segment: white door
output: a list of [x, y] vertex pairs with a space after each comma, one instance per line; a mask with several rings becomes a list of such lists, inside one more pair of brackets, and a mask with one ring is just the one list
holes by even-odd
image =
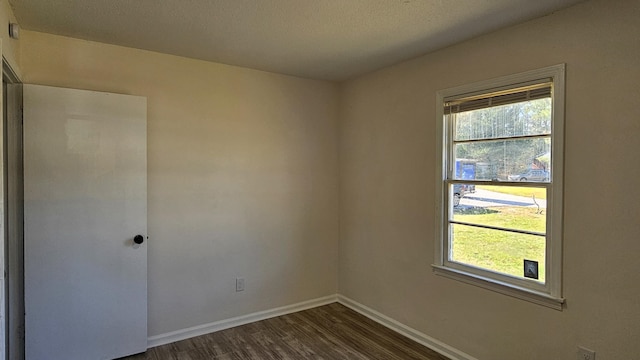
[[[146, 98], [141, 97], [25, 84], [24, 94], [25, 282], [26, 358], [30, 360], [78, 360], [111, 359], [145, 351], [147, 346], [147, 310], [146, 135]], [[140, 246], [133, 240], [144, 240]]]

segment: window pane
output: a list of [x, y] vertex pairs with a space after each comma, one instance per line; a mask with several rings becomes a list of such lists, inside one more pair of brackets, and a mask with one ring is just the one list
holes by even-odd
[[545, 279], [545, 237], [541, 236], [528, 235], [455, 224], [453, 224], [450, 256], [450, 260], [480, 268], [521, 278], [525, 278], [524, 273], [524, 260], [529, 260], [537, 262], [538, 274], [538, 279], [532, 279], [544, 283]]
[[551, 134], [551, 98], [544, 98], [529, 101], [464, 112], [452, 115], [455, 120], [454, 141], [513, 137]]
[[452, 220], [462, 222], [487, 226], [541, 233], [546, 233], [546, 187], [525, 187], [482, 185], [475, 186], [468, 184], [453, 184], [454, 195], [460, 195], [460, 202], [450, 202], [453, 207], [453, 215]]
[[475, 142], [454, 144], [455, 158], [455, 164], [454, 179], [469, 180], [494, 180], [540, 182], [548, 182], [551, 177], [550, 161], [551, 157], [551, 137], [534, 138]]

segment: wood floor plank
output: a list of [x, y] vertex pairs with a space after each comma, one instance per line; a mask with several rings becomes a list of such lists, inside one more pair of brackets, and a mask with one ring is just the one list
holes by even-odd
[[124, 358], [120, 360], [282, 360], [332, 360], [336, 359], [365, 360], [383, 359], [394, 360], [450, 360], [436, 352], [383, 326], [340, 304], [334, 303], [328, 305], [265, 320], [149, 349], [145, 353]]
[[128, 357], [123, 358], [123, 359], [132, 360], [157, 360], [157, 358], [153, 349], [148, 349], [147, 352], [130, 356]]
[[358, 332], [360, 337], [376, 344], [396, 355], [400, 355], [401, 359], [429, 360], [434, 359], [446, 359], [439, 354], [429, 349], [426, 353], [422, 351], [415, 351], [415, 342], [367, 318], [362, 315], [352, 311], [343, 311], [348, 309], [338, 304], [332, 308], [333, 304], [326, 307], [316, 308], [312, 313], [317, 312], [320, 317], [328, 319], [346, 328], [348, 333], [350, 331]]
[[404, 360], [404, 358], [386, 348], [378, 343], [377, 339], [373, 339], [360, 332], [354, 331], [358, 329], [346, 325], [339, 319], [334, 317], [329, 319], [314, 311], [303, 314], [298, 314], [298, 316], [312, 316], [308, 321], [323, 331], [333, 334], [340, 343], [342, 348], [349, 349], [357, 354], [364, 359], [377, 359]]

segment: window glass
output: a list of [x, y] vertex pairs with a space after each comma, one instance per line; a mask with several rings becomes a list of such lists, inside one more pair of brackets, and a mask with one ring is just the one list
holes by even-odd
[[[453, 148], [456, 164], [455, 179], [472, 180], [532, 181], [543, 182], [550, 182], [551, 140], [551, 102], [549, 98], [530, 101], [452, 114], [448, 116], [454, 124], [454, 135]], [[472, 161], [475, 165], [474, 176], [469, 175]], [[466, 165], [467, 171], [461, 171]]]
[[[524, 187], [481, 185], [476, 186], [458, 183], [453, 186], [454, 192], [461, 195], [458, 200], [451, 204], [452, 241], [450, 255], [450, 260], [513, 276], [524, 277], [523, 260], [536, 261], [541, 267], [544, 263], [546, 248], [545, 244], [546, 228], [546, 187]], [[544, 283], [544, 276], [537, 279]]]
[[546, 98], [481, 109], [456, 113], [454, 141], [499, 138], [551, 134], [551, 98]]
[[[454, 224], [452, 233], [451, 260], [473, 266], [522, 279], [528, 279], [542, 283], [545, 283], [545, 237], [494, 230]], [[532, 262], [537, 265], [537, 280], [534, 274], [528, 277], [524, 277], [524, 259]]]

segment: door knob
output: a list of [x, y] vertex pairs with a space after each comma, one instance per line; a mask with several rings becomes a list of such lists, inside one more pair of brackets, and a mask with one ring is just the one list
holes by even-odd
[[133, 240], [135, 244], [139, 244], [138, 245], [143, 243], [144, 241], [144, 239], [142, 235], [136, 235]]

